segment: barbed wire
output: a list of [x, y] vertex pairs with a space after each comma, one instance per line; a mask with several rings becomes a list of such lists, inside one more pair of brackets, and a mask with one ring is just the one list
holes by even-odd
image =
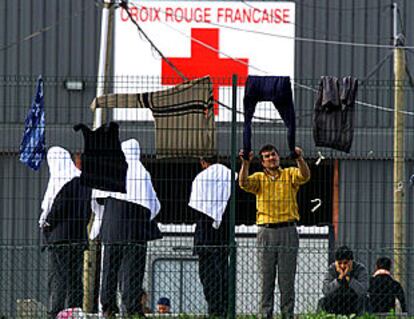
[[[317, 43], [331, 44], [350, 45], [366, 47], [387, 48], [395, 48], [390, 45], [373, 44], [352, 42], [325, 40], [306, 38], [284, 36], [261, 31], [249, 30], [215, 23], [211, 23], [212, 25], [216, 25], [221, 27], [234, 29], [240, 31], [266, 35], [293, 39], [301, 41], [313, 41]], [[21, 43], [32, 39], [48, 31], [65, 21], [78, 16], [92, 6], [86, 6], [85, 8], [67, 17], [62, 20], [58, 20], [54, 23], [28, 35], [22, 39], [11, 43], [0, 48], [0, 52], [8, 49]], [[202, 41], [187, 35], [170, 25], [166, 24], [168, 26], [177, 32], [178, 32], [210, 50], [212, 50], [229, 58], [238, 63], [246, 65], [253, 69], [268, 75], [270, 73], [268, 72], [229, 55], [222, 51], [212, 47]], [[360, 105], [370, 107], [379, 110], [390, 112], [394, 112], [393, 108], [388, 108], [380, 105], [359, 101], [357, 99], [356, 103]], [[302, 84], [296, 81], [292, 81], [295, 86], [314, 92], [318, 91], [312, 87]], [[222, 106], [226, 108], [230, 109], [232, 108], [222, 102], [216, 101]], [[414, 112], [403, 111], [399, 111], [406, 115], [414, 115]], [[410, 46], [403, 46], [402, 49], [412, 50], [414, 47]], [[144, 30], [137, 24], [137, 27], [140, 28], [140, 33], [146, 34]], [[256, 8], [243, 0], [239, 1], [254, 8]], [[98, 1], [94, 1], [93, 5], [102, 6]], [[142, 6], [133, 1], [130, 2], [142, 8]], [[372, 9], [384, 8], [384, 6], [379, 6], [377, 7], [373, 7]], [[401, 13], [399, 13], [400, 24], [402, 24], [401, 17]], [[152, 48], [156, 48], [155, 44], [151, 44]], [[134, 21], [130, 15], [130, 19], [133, 23]], [[146, 41], [152, 41], [149, 37]], [[157, 54], [163, 54], [160, 50]], [[161, 58], [165, 60], [165, 56]]]
[[[227, 57], [238, 63], [242, 64], [268, 75], [271, 74], [270, 73], [255, 66], [233, 57], [226, 53], [218, 49], [214, 48], [202, 41], [191, 36], [164, 22], [160, 22], [163, 24], [184, 36], [208, 49]], [[355, 103], [367, 107], [379, 110], [390, 112], [394, 112], [394, 109], [385, 107], [383, 106], [356, 100]], [[313, 92], [317, 92], [317, 90], [309, 86], [299, 83], [293, 79], [292, 82], [294, 85]], [[397, 111], [405, 115], [414, 116], [414, 112], [404, 111]], [[220, 102], [219, 104], [227, 108], [231, 109], [230, 107]], [[142, 8], [142, 6], [133, 2], [135, 6], [136, 5]], [[142, 32], [145, 32], [141, 27]], [[225, 26], [219, 24], [219, 26]], [[243, 113], [238, 111], [237, 111], [239, 113]]]
[[[213, 22], [204, 22], [207, 24], [248, 33], [252, 33], [257, 35], [261, 35], [280, 38], [288, 39], [297, 41], [314, 43], [321, 44], [327, 44], [338, 45], [359, 47], [368, 48], [392, 49], [395, 48], [394, 45], [386, 44], [380, 44], [359, 42], [347, 41], [328, 40], [311, 38], [292, 36], [285, 35], [262, 31], [254, 30], [247, 29], [239, 27], [231, 26]], [[414, 49], [414, 46], [399, 46], [399, 48], [404, 49]], [[129, 1], [137, 7], [145, 7], [135, 1]]]
[[[345, 36], [343, 32], [340, 33], [328, 32], [327, 33], [326, 28], [324, 30], [313, 27], [304, 26], [300, 24], [299, 25], [296, 21], [294, 22], [289, 21], [288, 23], [293, 25], [297, 28], [303, 30], [312, 31], [326, 36], [327, 37], [334, 36], [344, 38], [351, 38], [353, 39], [358, 38], [362, 38], [364, 37], [360, 37], [354, 33], [352, 35], [346, 34]], [[254, 9], [261, 10], [244, 0], [238, 0], [247, 6]], [[382, 40], [386, 39], [388, 40], [392, 40], [392, 36], [387, 36], [389, 37], [382, 36], [384, 37], [376, 37], [377, 40]], [[391, 6], [387, 4], [386, 8], [391, 8]], [[271, 18], [274, 15], [270, 14]]]
[[351, 12], [355, 10], [374, 10], [385, 9], [391, 5], [389, 4], [385, 5], [369, 6], [364, 6], [349, 8], [343, 8], [326, 6], [314, 5], [312, 5], [308, 3], [303, 3], [305, 2], [297, 3], [296, 1], [296, 5], [304, 7], [308, 7], [308, 8], [325, 10], [329, 11], [330, 10], [344, 12]]

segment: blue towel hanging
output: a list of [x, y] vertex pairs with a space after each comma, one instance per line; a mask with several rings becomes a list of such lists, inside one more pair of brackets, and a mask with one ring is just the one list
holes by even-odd
[[41, 74], [38, 78], [37, 83], [35, 96], [32, 102], [29, 112], [25, 121], [25, 128], [22, 141], [20, 147], [20, 161], [34, 170], [38, 170], [42, 162], [46, 155], [45, 140], [45, 125], [44, 102], [43, 82]]

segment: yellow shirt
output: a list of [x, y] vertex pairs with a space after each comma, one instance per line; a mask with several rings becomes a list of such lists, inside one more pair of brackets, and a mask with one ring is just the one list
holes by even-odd
[[306, 183], [309, 179], [302, 176], [299, 169], [295, 167], [291, 167], [283, 169], [279, 169], [279, 173], [277, 177], [273, 178], [263, 172], [258, 172], [248, 176], [246, 184], [242, 189], [256, 195], [256, 206], [257, 210], [256, 221], [257, 225], [271, 223], [279, 223], [291, 221], [298, 221], [300, 217], [298, 212], [297, 195], [300, 186]]

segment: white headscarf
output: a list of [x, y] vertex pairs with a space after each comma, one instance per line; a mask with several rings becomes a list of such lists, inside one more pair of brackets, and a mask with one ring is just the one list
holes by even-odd
[[140, 160], [140, 146], [138, 141], [134, 139], [130, 139], [121, 143], [121, 146], [126, 158], [128, 165], [126, 180], [126, 193], [101, 191], [101, 190], [94, 189], [92, 195], [93, 198], [103, 198], [110, 197], [131, 202], [145, 207], [151, 211], [151, 220], [159, 213], [161, 206], [156, 193], [153, 187], [150, 175]]
[[47, 161], [48, 163], [50, 176], [48, 184], [41, 206], [42, 212], [39, 221], [39, 227], [45, 227], [47, 217], [52, 207], [55, 198], [65, 184], [72, 180], [74, 178], [80, 176], [81, 172], [72, 161], [70, 153], [62, 147], [55, 146], [50, 148], [47, 154]]
[[197, 175], [192, 184], [192, 189], [190, 197], [189, 206], [194, 209], [205, 214], [214, 219], [213, 226], [214, 228], [218, 229], [222, 220], [222, 216], [224, 213], [231, 194], [231, 170], [222, 164], [212, 164]]

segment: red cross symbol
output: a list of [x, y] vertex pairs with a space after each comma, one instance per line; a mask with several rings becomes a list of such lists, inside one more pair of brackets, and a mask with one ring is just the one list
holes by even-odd
[[[191, 28], [191, 57], [187, 58], [167, 57], [168, 60], [182, 73], [189, 79], [199, 78], [207, 75], [211, 76], [213, 84], [213, 95], [215, 100], [218, 101], [218, 90], [220, 86], [231, 86], [231, 77], [234, 73], [240, 78], [239, 85], [244, 85], [248, 72], [248, 58], [236, 58], [236, 60], [229, 58], [219, 58], [219, 28], [208, 28], [204, 29], [196, 28]], [[162, 59], [162, 84], [165, 85], [177, 84], [183, 82], [179, 75]], [[214, 105], [214, 114], [218, 116], [218, 104]]]

